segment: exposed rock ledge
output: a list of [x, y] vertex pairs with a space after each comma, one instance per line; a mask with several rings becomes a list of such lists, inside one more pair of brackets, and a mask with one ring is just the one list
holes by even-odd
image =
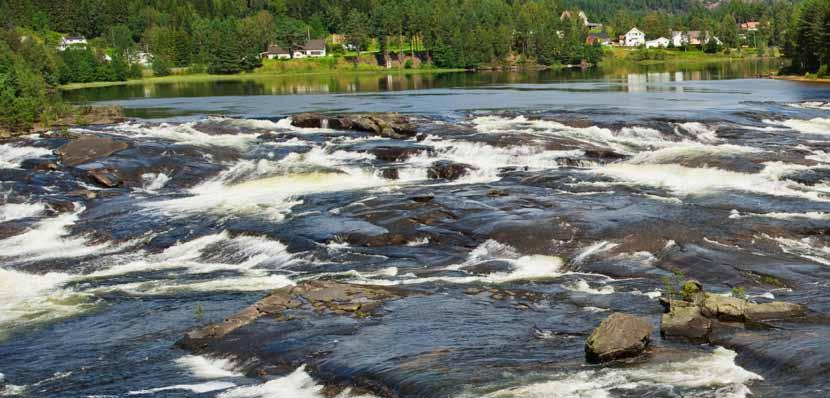
[[187, 333], [176, 345], [193, 349], [203, 347], [210, 340], [222, 338], [232, 332], [265, 316], [280, 318], [285, 317], [285, 310], [302, 308], [322, 312], [328, 311], [340, 315], [358, 317], [373, 315], [384, 302], [410, 296], [413, 292], [393, 287], [358, 285], [354, 285], [330, 281], [308, 281], [295, 286], [283, 287], [272, 292], [266, 297], [220, 323], [206, 326]]
[[704, 292], [701, 284], [696, 281], [688, 281], [684, 289], [687, 293], [686, 298], [671, 300], [662, 300], [665, 311], [661, 317], [661, 335], [665, 338], [675, 338], [697, 343], [711, 343], [711, 333], [718, 327], [730, 324], [759, 324], [765, 321], [789, 319], [801, 317], [807, 313], [807, 308], [799, 304], [777, 301], [766, 303], [754, 303], [744, 299], [708, 293]]
[[303, 113], [292, 116], [292, 126], [306, 128], [328, 128], [336, 130], [354, 130], [394, 139], [406, 139], [417, 135], [416, 127], [408, 117], [395, 113], [358, 114], [331, 116], [315, 113]]

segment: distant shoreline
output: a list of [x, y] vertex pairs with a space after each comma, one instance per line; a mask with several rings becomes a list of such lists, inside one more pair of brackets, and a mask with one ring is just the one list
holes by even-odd
[[386, 75], [390, 74], [407, 75], [464, 72], [471, 70], [456, 68], [426, 68], [424, 69], [400, 69], [357, 71], [339, 70], [283, 73], [275, 72], [258, 72], [222, 75], [202, 73], [196, 74], [174, 75], [159, 77], [152, 77], [122, 81], [112, 81], [81, 83], [71, 83], [59, 86], [60, 90], [67, 91], [90, 88], [99, 88], [103, 87], [137, 85], [163, 83], [176, 83], [199, 82], [256, 80], [258, 79], [307, 76], [341, 75]]
[[804, 76], [788, 75], [782, 76], [770, 76], [771, 79], [778, 80], [782, 80], [799, 82], [806, 83], [830, 84], [830, 78], [809, 78]]

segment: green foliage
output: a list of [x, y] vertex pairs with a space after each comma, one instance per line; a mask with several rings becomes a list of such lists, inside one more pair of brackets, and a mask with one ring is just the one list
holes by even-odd
[[784, 47], [784, 54], [792, 60], [792, 72], [817, 72], [821, 66], [830, 64], [830, 46], [828, 42], [830, 38], [830, 1], [824, 0], [807, 0], [799, 4], [790, 24]]
[[194, 319], [197, 321], [201, 321], [203, 317], [203, 309], [201, 305], [202, 304], [197, 303], [194, 309]]
[[152, 69], [154, 76], [159, 77], [171, 75], [170, 64], [168, 60], [162, 56], [157, 56], [153, 58]]
[[208, 72], [212, 74], [234, 74], [242, 71], [242, 61], [243, 57], [241, 49], [239, 45], [235, 40], [236, 30], [236, 23], [231, 19], [226, 19], [215, 23], [217, 29], [216, 34], [216, 39], [211, 50], [208, 68]]
[[731, 289], [731, 293], [732, 297], [741, 299], [745, 299], [746, 297], [746, 293], [745, 288], [736, 286]]
[[412, 69], [413, 67], [413, 63], [412, 59], [407, 59], [404, 64], [404, 69]]
[[370, 31], [369, 30], [370, 20], [365, 14], [356, 9], [352, 9], [346, 17], [343, 33], [345, 35], [347, 44], [352, 46], [359, 52], [366, 49], [368, 47], [370, 36], [369, 38]]
[[[37, 54], [43, 51], [42, 47], [30, 40], [21, 43], [20, 38], [11, 34], [4, 34], [0, 44], [0, 129], [28, 129], [36, 122], [48, 122], [59, 110], [59, 100], [51, 96], [47, 77], [55, 74], [54, 65], [47, 60], [28, 57], [33, 54]], [[8, 44], [15, 44], [18, 48], [13, 48]]]
[[718, 44], [716, 40], [712, 39], [711, 39], [706, 43], [705, 43], [703, 47], [703, 51], [708, 54], [714, 54], [720, 52], [722, 49], [721, 45]]

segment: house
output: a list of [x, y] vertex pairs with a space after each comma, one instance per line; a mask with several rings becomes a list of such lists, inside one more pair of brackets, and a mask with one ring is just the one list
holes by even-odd
[[128, 56], [129, 61], [133, 64], [137, 64], [143, 67], [147, 67], [151, 66], [152, 62], [152, 54], [145, 52], [140, 51], [132, 53]]
[[326, 56], [326, 43], [324, 39], [315, 39], [311, 40], [308, 40], [304, 45], [299, 48], [295, 49], [293, 54], [293, 58], [318, 57], [322, 57]]
[[723, 43], [708, 31], [690, 31], [686, 33], [679, 31], [673, 31], [671, 42], [676, 48], [686, 44], [690, 45], [699, 46], [706, 44], [711, 40], [715, 40], [719, 45]]
[[592, 33], [587, 36], [586, 40], [586, 44], [591, 45], [597, 44], [606, 45], [610, 45], [611, 40], [607, 34], [603, 32], [597, 33]]
[[623, 46], [630, 47], [638, 47], [645, 44], [646, 40], [645, 39], [645, 34], [637, 28], [635, 27], [626, 33], [624, 37]]
[[69, 48], [75, 47], [80, 48], [86, 48], [87, 44], [87, 41], [84, 36], [64, 36], [61, 40], [58, 46], [58, 50], [63, 51]]
[[676, 47], [682, 47], [683, 45], [688, 44], [688, 37], [681, 31], [672, 31], [671, 34], [671, 41], [673, 46]]
[[288, 51], [283, 49], [279, 46], [275, 44], [268, 45], [267, 51], [260, 53], [260, 59], [290, 59], [292, 54]]
[[748, 21], [748, 22], [740, 24], [740, 29], [744, 31], [758, 31], [760, 24], [760, 22], [756, 21]]
[[648, 48], [664, 48], [668, 47], [671, 42], [670, 40], [664, 37], [660, 37], [660, 38], [654, 40], [646, 41], [645, 45], [647, 49]]

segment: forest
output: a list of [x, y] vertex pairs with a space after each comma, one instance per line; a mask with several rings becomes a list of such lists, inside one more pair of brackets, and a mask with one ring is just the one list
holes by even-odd
[[[709, 30], [719, 37], [727, 48], [778, 46], [793, 60], [793, 70], [800, 73], [826, 71], [830, 33], [830, 0], [783, 1], [724, 1], [717, 6], [694, 0], [1, 0], [0, 9], [0, 124], [7, 126], [27, 126], [41, 117], [59, 85], [74, 82], [110, 81], [141, 77], [143, 72], [133, 56], [140, 52], [152, 53], [152, 71], [157, 77], [171, 73], [171, 68], [185, 68], [193, 73], [231, 74], [254, 70], [262, 65], [258, 55], [273, 43], [292, 50], [310, 38], [326, 38], [336, 34], [344, 39], [341, 43], [329, 43], [329, 54], [341, 55], [370, 50], [386, 58], [391, 53], [425, 57], [426, 64], [441, 68], [475, 68], [508, 63], [533, 63], [543, 65], [598, 63], [604, 54], [600, 45], [585, 44], [590, 31], [578, 17], [561, 18], [564, 10], [584, 10], [590, 22], [603, 24], [599, 30], [613, 38], [637, 26], [651, 38], [670, 35], [671, 30]], [[63, 35], [80, 35], [89, 40], [89, 46], [58, 51], [54, 50]], [[760, 27], [749, 39], [740, 36], [739, 24], [749, 21], [760, 21]]]

